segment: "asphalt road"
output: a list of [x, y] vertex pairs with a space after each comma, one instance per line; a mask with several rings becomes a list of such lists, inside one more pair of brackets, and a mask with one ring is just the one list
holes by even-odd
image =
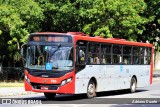
[[[75, 107], [95, 107], [99, 106], [96, 104], [100, 104], [101, 107], [125, 107], [130, 105], [132, 107], [156, 107], [160, 106], [160, 85], [160, 81], [156, 81], [158, 82], [155, 82], [151, 85], [147, 87], [142, 88], [138, 88], [136, 92], [132, 94], [127, 92], [126, 90], [117, 91], [113, 91], [105, 92], [98, 93], [98, 96], [92, 99], [87, 99], [85, 95], [57, 95], [55, 99], [51, 100], [47, 100], [44, 96], [43, 93], [33, 94], [26, 95], [12, 96], [12, 98], [16, 98], [16, 100], [20, 99], [21, 100], [35, 100], [33, 101], [37, 100], [42, 102], [42, 104], [46, 104], [45, 105], [41, 105], [42, 107], [45, 106], [50, 107], [50, 105], [46, 105], [47, 104], [54, 104], [53, 107], [63, 107], [61, 106], [70, 107], [70, 106]], [[5, 105], [5, 107], [9, 106], [10, 105]], [[11, 97], [6, 97], [9, 98]], [[159, 104], [157, 104], [158, 102]], [[13, 104], [12, 106], [14, 106]], [[70, 105], [67, 105], [68, 104]]]

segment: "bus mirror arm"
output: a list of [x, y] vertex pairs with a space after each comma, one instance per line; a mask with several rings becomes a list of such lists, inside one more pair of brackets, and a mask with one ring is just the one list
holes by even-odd
[[21, 48], [20, 53], [21, 57], [23, 57], [23, 48]]
[[27, 45], [28, 44], [23, 44], [21, 47], [20, 52], [21, 57], [23, 60], [27, 60], [24, 58], [24, 50]]

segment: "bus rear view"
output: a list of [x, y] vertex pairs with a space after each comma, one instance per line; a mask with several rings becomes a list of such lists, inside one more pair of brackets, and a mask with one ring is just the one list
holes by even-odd
[[28, 91], [39, 92], [43, 92], [46, 97], [49, 98], [53, 98], [56, 94], [57, 93], [64, 93], [73, 94], [74, 92], [74, 68], [73, 47], [73, 41], [71, 36], [63, 34], [53, 33], [35, 33], [30, 35], [28, 41], [27, 45], [23, 46], [22, 51], [22, 55], [25, 60], [25, 90]]

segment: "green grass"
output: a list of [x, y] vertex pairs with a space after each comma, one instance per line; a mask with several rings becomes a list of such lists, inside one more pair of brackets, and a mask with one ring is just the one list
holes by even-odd
[[24, 83], [22, 82], [0, 82], [0, 87], [24, 87]]

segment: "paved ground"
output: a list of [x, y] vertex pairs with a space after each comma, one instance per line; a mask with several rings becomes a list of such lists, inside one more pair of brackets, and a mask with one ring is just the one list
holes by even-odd
[[35, 92], [26, 92], [24, 88], [25, 87], [0, 87], [0, 97], [10, 96], [23, 95], [32, 94]]
[[[24, 91], [24, 87], [17, 87], [7, 88], [9, 87], [4, 88], [0, 88], [0, 95], [5, 95], [0, 97], [3, 98], [16, 98], [24, 100], [40, 100], [46, 105], [29, 105], [31, 107], [72, 107], [95, 107], [99, 106], [104, 107], [129, 107], [127, 106], [134, 107], [156, 107], [160, 106], [160, 104], [126, 104], [125, 102], [129, 101], [132, 102], [134, 98], [134, 100], [146, 100], [144, 99], [151, 100], [156, 100], [154, 99], [149, 99], [152, 98], [156, 98], [158, 101], [159, 103], [160, 99], [160, 88], [159, 90], [160, 84], [160, 72], [155, 72], [154, 75], [153, 84], [150, 86], [142, 88], [138, 88], [136, 93], [132, 94], [128, 93], [124, 91], [114, 91], [102, 93], [99, 93], [98, 96], [92, 99], [88, 99], [83, 95], [59, 95], [53, 100], [47, 100], [42, 93], [33, 94]], [[0, 106], [1, 107], [8, 107], [12, 106], [13, 107], [18, 107], [23, 105], [1, 105]], [[28, 105], [24, 105], [22, 106], [24, 107], [28, 107]], [[140, 98], [145, 98], [143, 99], [138, 99]], [[120, 102], [120, 104], [116, 104], [119, 102]], [[26, 95], [21, 95], [21, 94], [25, 94]], [[10, 93], [8, 96], [8, 92]], [[124, 104], [121, 103], [124, 102]], [[53, 105], [48, 105], [51, 104]]]
[[[8, 99], [12, 98], [15, 100], [25, 100], [29, 101], [38, 100], [42, 102], [44, 104], [42, 105], [31, 105], [31, 107], [40, 107], [38, 106], [45, 107], [95, 107], [99, 106], [104, 107], [129, 107], [127, 106], [136, 107], [159, 107], [160, 105], [160, 91], [159, 89], [160, 85], [160, 81], [156, 81], [158, 82], [155, 82], [151, 85], [147, 87], [137, 89], [136, 93], [132, 94], [125, 91], [112, 91], [100, 93], [99, 92], [98, 96], [92, 99], [88, 99], [83, 95], [57, 95], [55, 99], [51, 100], [47, 100], [42, 93], [34, 94], [22, 95], [9, 97], [5, 97]], [[155, 104], [145, 104], [143, 103], [147, 100], [148, 101], [155, 101]], [[142, 103], [143, 104], [139, 104], [135, 102], [137, 101], [141, 101]], [[1, 106], [8, 107], [10, 107], [3, 104]], [[16, 107], [21, 105], [11, 105]], [[156, 101], [159, 103], [158, 105], [156, 102]], [[53, 105], [48, 105], [48, 104], [52, 104]], [[24, 104], [23, 106], [25, 106]], [[127, 104], [128, 103], [130, 104]]]

